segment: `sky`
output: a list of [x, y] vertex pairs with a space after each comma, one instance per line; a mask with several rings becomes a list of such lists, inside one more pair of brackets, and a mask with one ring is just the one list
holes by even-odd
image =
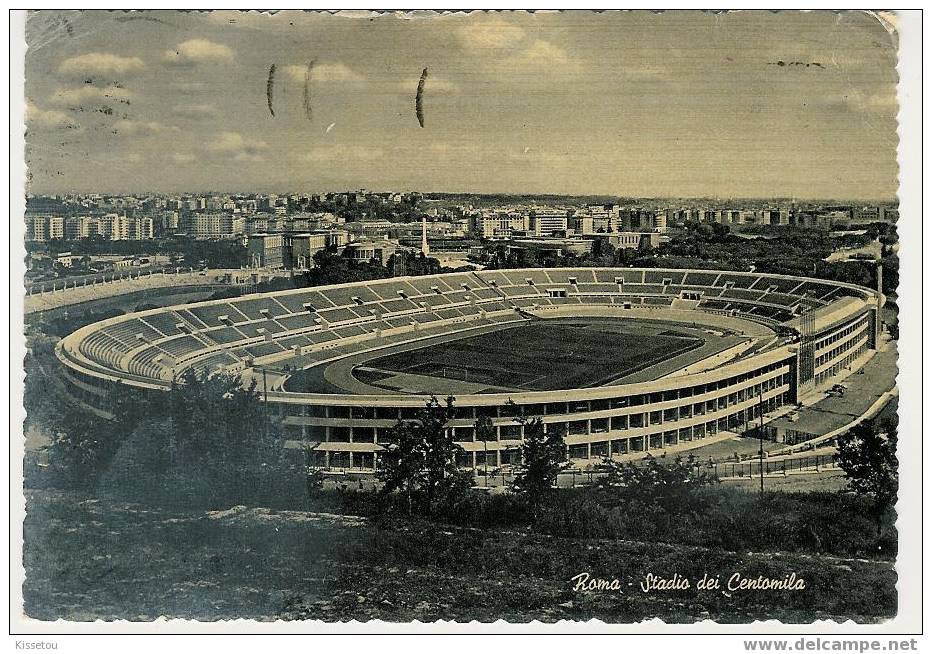
[[[614, 12], [419, 14], [313, 13], [41, 11], [28, 16], [25, 70], [26, 152], [30, 193], [318, 192], [356, 189], [437, 192], [600, 194], [627, 197], [758, 197], [893, 200], [897, 189], [896, 38], [877, 17], [861, 12]], [[415, 94], [424, 67], [423, 128], [415, 115]], [[273, 64], [272, 109], [266, 96]]]

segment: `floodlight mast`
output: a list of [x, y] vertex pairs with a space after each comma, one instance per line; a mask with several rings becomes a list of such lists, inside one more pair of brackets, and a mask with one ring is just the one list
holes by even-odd
[[759, 394], [759, 402], [760, 424], [758, 432], [759, 432], [759, 445], [760, 493], [762, 497], [764, 493], [764, 452], [763, 448], [764, 426], [763, 397], [763, 383], [761, 386], [761, 391]]

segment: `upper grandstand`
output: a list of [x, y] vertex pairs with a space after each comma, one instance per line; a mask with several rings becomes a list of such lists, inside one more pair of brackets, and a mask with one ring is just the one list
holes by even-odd
[[479, 271], [397, 278], [284, 291], [154, 309], [121, 316], [83, 327], [62, 341], [58, 354], [70, 367], [90, 375], [150, 387], [165, 387], [183, 370], [242, 370], [256, 364], [288, 364], [291, 369], [372, 347], [374, 338], [385, 344], [412, 338], [448, 333], [464, 328], [527, 319], [528, 312], [574, 306], [599, 306], [626, 309], [665, 308], [702, 311], [739, 317], [774, 327], [781, 325], [798, 330], [801, 316], [808, 313], [824, 320], [843, 320], [853, 305], [861, 306], [876, 295], [868, 289], [831, 281], [757, 273], [655, 269], [559, 268]]

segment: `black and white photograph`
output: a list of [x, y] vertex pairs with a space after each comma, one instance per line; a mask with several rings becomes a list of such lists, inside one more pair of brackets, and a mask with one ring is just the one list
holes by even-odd
[[[919, 381], [898, 377], [903, 360], [919, 360], [921, 343], [899, 337], [918, 322], [920, 295], [901, 292], [901, 255], [920, 256], [918, 204], [905, 205], [898, 148], [909, 139], [897, 116], [922, 98], [898, 92], [901, 32], [916, 12], [852, 10], [484, 11], [31, 10], [20, 12], [22, 106], [11, 105], [11, 140], [21, 139], [23, 185], [10, 188], [13, 262], [11, 318], [22, 319], [22, 357], [12, 359], [11, 401], [24, 412], [9, 437], [25, 514], [11, 521], [12, 567], [23, 572], [10, 613], [27, 630], [149, 624], [163, 618], [233, 632], [250, 623], [292, 631], [332, 625], [486, 625], [636, 629], [819, 624], [881, 630], [920, 610], [911, 596], [921, 572], [900, 555], [919, 541]], [[906, 506], [901, 468], [914, 470]]]

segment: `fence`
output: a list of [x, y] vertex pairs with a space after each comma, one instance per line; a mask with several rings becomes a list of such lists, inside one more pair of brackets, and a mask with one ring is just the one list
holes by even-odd
[[[834, 455], [825, 454], [783, 459], [770, 461], [765, 459], [763, 463], [764, 475], [785, 475], [804, 472], [820, 472], [825, 470], [838, 468]], [[694, 463], [693, 468], [694, 474], [709, 474], [719, 479], [734, 478], [755, 478], [760, 476], [761, 464], [759, 460], [754, 459], [738, 462], [730, 462]], [[577, 487], [591, 485], [606, 474], [595, 470], [567, 470], [558, 474], [557, 487]], [[510, 484], [514, 477], [511, 471], [500, 469], [490, 470], [487, 478], [481, 469], [476, 472], [482, 486], [496, 487]]]
[[[816, 455], [763, 461], [764, 476], [768, 476], [818, 472], [838, 469], [837, 462], [833, 454]], [[760, 476], [761, 462], [755, 458], [744, 461], [736, 462], [727, 462], [693, 463], [692, 470], [695, 475], [708, 474], [719, 479], [727, 479], [756, 478]], [[579, 470], [574, 469], [559, 472], [556, 487], [569, 488], [591, 486], [606, 474], [596, 470]], [[504, 468], [490, 468], [487, 475], [482, 467], [475, 470], [478, 487], [495, 488], [510, 485], [515, 477], [513, 470]], [[362, 480], [372, 481], [371, 470], [329, 469], [325, 472], [349, 482], [362, 484]], [[634, 461], [636, 465], [643, 462]]]
[[[825, 469], [837, 469], [837, 464], [834, 455], [826, 454], [792, 458], [769, 461], [765, 459], [763, 463], [763, 475], [785, 475], [795, 472], [818, 472]], [[723, 462], [702, 465], [701, 468], [720, 478], [758, 477], [761, 472], [761, 461], [749, 460], [748, 461], [731, 463]]]

